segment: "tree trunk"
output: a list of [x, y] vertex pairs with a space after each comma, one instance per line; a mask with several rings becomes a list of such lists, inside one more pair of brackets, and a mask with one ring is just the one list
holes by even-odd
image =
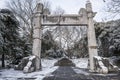
[[2, 56], [2, 60], [1, 58], [2, 62], [2, 68], [6, 67], [5, 66], [5, 56], [3, 52]]

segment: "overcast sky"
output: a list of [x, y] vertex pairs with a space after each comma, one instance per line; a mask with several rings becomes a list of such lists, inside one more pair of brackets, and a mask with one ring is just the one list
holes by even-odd
[[[54, 10], [55, 10], [56, 7], [60, 7], [64, 9], [67, 14], [71, 14], [70, 13], [74, 14], [78, 14], [78, 12], [80, 8], [84, 8], [85, 6], [85, 4], [87, 0], [48, 0], [51, 4], [51, 9]], [[108, 19], [107, 20], [108, 16], [111, 14], [109, 14], [104, 11], [106, 4], [106, 3], [102, 1], [104, 0], [90, 0], [92, 4], [93, 7], [93, 11], [98, 13], [97, 14], [95, 17], [96, 22], [97, 21], [101, 21], [106, 19], [107, 21]], [[6, 0], [0, 0], [0, 8], [5, 8], [5, 6]]]
[[0, 8], [4, 8], [5, 6], [5, 0], [0, 0]]
[[[76, 13], [77, 14], [79, 10], [79, 9], [83, 7], [84, 9], [87, 0], [47, 0], [50, 1], [52, 5], [51, 8], [54, 9], [58, 6], [59, 6], [64, 9], [66, 13]], [[98, 13], [97, 14], [95, 18], [97, 21], [100, 21], [106, 17], [107, 15], [106, 16], [104, 15], [105, 13], [104, 9], [103, 11], [105, 4], [103, 1], [104, 0], [89, 0], [92, 2], [93, 8], [94, 11]]]

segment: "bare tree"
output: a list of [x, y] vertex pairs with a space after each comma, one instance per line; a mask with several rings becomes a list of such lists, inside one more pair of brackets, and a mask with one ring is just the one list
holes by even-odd
[[119, 15], [120, 11], [120, 0], [109, 0], [111, 1], [107, 2], [107, 11], [113, 13], [115, 15], [113, 16]]
[[[74, 47], [75, 42], [78, 42], [81, 38], [82, 37], [86, 34], [87, 27], [86, 29], [86, 27], [82, 27], [76, 26], [78, 27], [74, 26], [67, 26], [69, 27], [63, 26], [57, 26], [53, 28], [51, 28], [51, 31], [53, 35], [54, 40], [56, 40], [58, 42], [61, 49], [70, 49], [73, 45]], [[66, 12], [60, 7], [58, 7], [54, 10], [53, 14], [56, 15], [62, 15]]]
[[53, 12], [53, 14], [57, 15], [61, 15], [65, 13], [65, 10], [63, 9], [59, 6], [57, 7], [56, 8]]
[[[62, 27], [58, 26], [57, 25], [53, 32], [54, 35], [54, 31], [56, 33], [57, 31], [57, 34], [53, 36], [57, 36], [55, 38], [57, 39], [59, 36], [59, 42], [60, 46], [59, 44], [60, 48], [62, 48]], [[63, 15], [65, 12], [64, 8], [63, 10], [60, 6], [58, 7], [56, 7], [56, 8], [53, 12], [54, 15]]]
[[[24, 34], [22, 35], [26, 37], [27, 36], [28, 37], [29, 36], [30, 41], [29, 39], [30, 43], [32, 41], [33, 27], [32, 22], [33, 24], [33, 13], [36, 6], [38, 0], [10, 0], [12, 1], [8, 1], [7, 4], [8, 8], [14, 13], [15, 13], [19, 21], [21, 29], [21, 34]], [[45, 2], [40, 2], [43, 3], [44, 7], [45, 10], [46, 8], [49, 9], [50, 8], [50, 4], [51, 3], [47, 2], [43, 1]]]

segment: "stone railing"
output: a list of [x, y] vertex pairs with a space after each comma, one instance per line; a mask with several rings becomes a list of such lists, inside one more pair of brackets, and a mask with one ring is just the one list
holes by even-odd
[[94, 56], [94, 60], [95, 72], [107, 74], [109, 72], [114, 71], [118, 71], [119, 70], [117, 66], [113, 65], [109, 60], [108, 58], [104, 58], [99, 56]]

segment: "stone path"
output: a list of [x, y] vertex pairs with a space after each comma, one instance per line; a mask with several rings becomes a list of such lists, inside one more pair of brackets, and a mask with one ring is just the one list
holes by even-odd
[[[91, 73], [86, 69], [82, 69], [75, 67], [73, 63], [68, 59], [64, 58], [60, 60], [54, 65], [56, 65], [60, 67], [49, 75], [42, 79], [45, 80], [120, 80], [120, 73], [119, 72], [117, 73], [112, 73], [114, 72], [107, 74], [101, 74], [95, 73]], [[35, 78], [26, 78], [22, 77], [24, 78], [19, 78], [13, 80], [15, 80], [36, 80]], [[9, 80], [9, 79], [2, 79], [5, 80]], [[10, 79], [10, 80], [11, 80], [13, 79]], [[38, 80], [40, 79], [37, 79]]]
[[83, 76], [79, 76], [71, 67], [65, 66], [61, 66], [63, 67], [59, 67], [56, 71], [53, 72], [51, 76], [48, 76], [43, 79], [44, 80], [93, 80], [91, 79], [86, 79], [88, 78], [84, 76], [84, 79]]
[[[91, 73], [87, 70], [85, 69], [81, 69], [76, 67], [64, 66], [60, 66], [60, 67], [49, 75], [44, 78], [43, 79], [44, 80], [120, 80], [120, 74], [113, 73], [104, 75], [103, 74]], [[8, 78], [10, 79], [4, 78], [6, 79], [0, 79], [1, 80], [36, 80], [35, 78], [23, 78], [25, 77], [21, 78], [13, 79]], [[77, 69], [78, 72], [77, 73], [75, 72]], [[42, 80], [40, 79], [36, 79], [38, 80]]]
[[[104, 74], [90, 73], [87, 71], [85, 72], [88, 72], [89, 75], [87, 75], [81, 72], [82, 73], [77, 73], [73, 70], [74, 69], [68, 66], [63, 66], [61, 67], [60, 67], [50, 75], [45, 77], [43, 80], [120, 80], [120, 74], [113, 73], [104, 75]], [[84, 72], [86, 70], [78, 69]], [[74, 68], [76, 68], [75, 66]]]

